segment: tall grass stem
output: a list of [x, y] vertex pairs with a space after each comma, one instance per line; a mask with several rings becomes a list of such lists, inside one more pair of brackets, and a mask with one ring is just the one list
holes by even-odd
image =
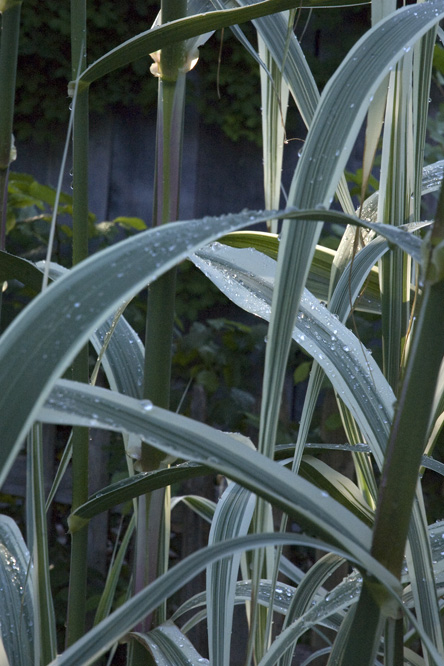
[[[89, 89], [87, 87], [78, 92], [74, 109], [73, 132], [73, 266], [77, 265], [88, 257], [88, 173], [89, 123], [88, 100]], [[72, 535], [66, 642], [69, 646], [84, 634], [85, 627], [88, 535], [87, 526]], [[87, 428], [74, 428], [72, 440], [72, 462], [73, 484], [72, 505], [74, 509], [88, 499], [89, 470], [89, 432]], [[72, 75], [74, 79], [83, 71], [86, 65], [86, 0], [71, 0], [71, 43]], [[88, 383], [89, 377], [89, 360], [88, 347], [84, 347], [73, 363], [73, 380]]]

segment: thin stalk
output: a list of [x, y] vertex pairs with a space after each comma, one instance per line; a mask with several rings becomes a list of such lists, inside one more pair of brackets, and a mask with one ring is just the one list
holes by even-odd
[[13, 127], [14, 104], [18, 47], [19, 38], [21, 2], [6, 2], [1, 14], [0, 63], [0, 249], [5, 249], [7, 200], [8, 188], [8, 178], [9, 166], [12, 160], [11, 140]]
[[402, 666], [404, 663], [404, 641], [403, 620], [402, 618], [396, 619], [390, 619], [386, 622], [385, 638], [384, 643], [385, 659], [384, 663], [389, 664], [399, 664]]
[[[385, 122], [383, 152], [382, 156], [378, 218], [381, 222], [398, 225], [409, 221], [413, 212], [411, 196], [414, 178], [412, 166], [413, 161], [413, 130], [411, 85], [412, 59], [409, 53], [391, 74]], [[383, 360], [384, 375], [397, 395], [398, 392], [403, 353], [410, 316], [410, 258], [399, 249], [395, 249], [380, 260], [380, 273], [382, 320]]]
[[[159, 70], [158, 107], [156, 145], [156, 160], [153, 214], [153, 225], [158, 226], [178, 219], [185, 95], [185, 73], [183, 69], [186, 60], [184, 44], [180, 43], [165, 48], [160, 53], [158, 66]], [[157, 405], [168, 409], [170, 405], [170, 390], [173, 332], [175, 309], [176, 271], [174, 268], [150, 285], [148, 293], [145, 345], [144, 397], [151, 400]], [[136, 557], [135, 591], [152, 582], [156, 576], [164, 572], [168, 563], [161, 555], [165, 549], [161, 547], [161, 540], [169, 540], [169, 533], [165, 534], [164, 516], [169, 512], [168, 493], [161, 489], [139, 499]], [[162, 24], [186, 15], [186, 0], [163, 0], [161, 7]], [[148, 444], [142, 443], [142, 470], [147, 471], [158, 469], [162, 462], [164, 455]], [[143, 661], [143, 651], [136, 641], [132, 641], [129, 661], [134, 666]], [[153, 620], [151, 613], [139, 627], [147, 632], [151, 627]], [[166, 614], [160, 608], [158, 621]]]
[[[425, 250], [428, 255], [426, 260], [422, 302], [410, 350], [397, 409], [388, 444], [379, 492], [372, 543], [372, 555], [393, 574], [400, 579], [421, 459], [426, 443], [433, 400], [441, 362], [444, 356], [444, 319], [442, 315], [444, 296], [444, 188], [441, 188], [436, 220], [429, 241], [424, 241]], [[362, 645], [372, 640], [381, 629], [376, 616], [368, 611], [376, 604], [388, 621], [397, 620], [397, 613], [381, 585], [366, 580], [363, 589], [371, 588], [371, 594], [361, 595], [356, 612], [357, 619], [368, 615], [369, 619], [364, 626], [354, 624], [351, 631], [352, 640], [348, 660], [341, 662], [344, 666], [355, 666], [351, 650], [354, 643]], [[394, 657], [399, 654], [399, 634], [395, 641]], [[363, 652], [359, 664], [370, 664]], [[402, 663], [397, 656], [398, 661], [394, 661], [395, 666]]]
[[[185, 73], [180, 71], [184, 64], [185, 57], [182, 43], [161, 51], [158, 105], [155, 188], [153, 216], [153, 222], [155, 226], [177, 220], [178, 216], [182, 147], [185, 89]], [[169, 408], [172, 338], [174, 318], [175, 274], [174, 270], [162, 276], [149, 287], [145, 343], [145, 369], [144, 396], [159, 406]], [[178, 12], [185, 14], [186, 2], [165, 3], [162, 6], [162, 21], [178, 19]], [[142, 465], [154, 470], [160, 461], [158, 456], [146, 446], [142, 449]], [[172, 12], [169, 4], [175, 5]]]
[[[444, 352], [444, 319], [442, 315], [442, 305], [444, 301], [444, 273], [442, 267], [442, 255], [444, 251], [444, 188], [441, 188], [435, 223], [429, 239], [423, 242], [428, 253], [422, 299], [399, 401], [388, 445], [386, 458], [382, 474], [376, 514], [372, 551], [373, 555], [398, 577], [400, 576], [408, 530], [420, 465], [426, 442], [435, 389]], [[384, 547], [384, 543], [391, 543], [391, 549]], [[397, 519], [392, 521], [395, 514]]]
[[[431, 408], [440, 366], [444, 353], [444, 319], [442, 315], [442, 305], [444, 301], [444, 280], [425, 286], [423, 300], [399, 402], [390, 438], [381, 481], [376, 516], [372, 551], [373, 555], [398, 577], [400, 576], [415, 491], [422, 455], [425, 447]], [[392, 544], [388, 550], [387, 543]]]
[[379, 646], [384, 624], [379, 605], [375, 599], [367, 582], [364, 581], [359, 601], [350, 626], [345, 625], [347, 633], [346, 639], [341, 643], [343, 647], [340, 657], [335, 654], [329, 659], [328, 666], [335, 666], [339, 664], [343, 666], [373, 666], [375, 662], [375, 657]]
[[[286, 139], [285, 134], [285, 123], [288, 105], [289, 89], [282, 75], [282, 68], [276, 63], [262, 38], [258, 32], [259, 55], [266, 64], [268, 72], [260, 68], [261, 86], [263, 157], [263, 167], [265, 208], [269, 210], [278, 209], [281, 196], [281, 179], [284, 143]], [[274, 233], [278, 233], [278, 220], [270, 220], [267, 224], [268, 230]], [[271, 80], [267, 73], [271, 73]]]
[[37, 586], [35, 590], [36, 602], [38, 610], [35, 614], [38, 634], [39, 655], [35, 663], [48, 664], [56, 658], [57, 648], [55, 620], [50, 581], [50, 568], [48, 548], [47, 519], [45, 507], [44, 490], [43, 436], [41, 423], [37, 423], [33, 427], [28, 439], [28, 453], [31, 464], [30, 485], [30, 496], [29, 500], [33, 535], [32, 543], [33, 563], [36, 574], [36, 580]]
[[[88, 87], [78, 91], [74, 112], [73, 131], [73, 265], [78, 264], [88, 256]], [[70, 645], [84, 635], [85, 625], [87, 569], [87, 552], [88, 530], [87, 526], [72, 535], [66, 643]], [[87, 428], [74, 428], [72, 440], [72, 452], [73, 490], [72, 504], [73, 510], [88, 499], [88, 468], [89, 432]], [[72, 75], [75, 79], [86, 67], [86, 0], [71, 0], [71, 38]], [[84, 347], [73, 364], [73, 379], [88, 384], [89, 370], [88, 348]]]

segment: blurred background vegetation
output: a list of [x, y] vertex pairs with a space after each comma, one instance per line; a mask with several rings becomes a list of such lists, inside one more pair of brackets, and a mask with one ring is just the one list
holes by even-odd
[[[18, 139], [23, 140], [32, 136], [34, 141], [47, 142], [54, 138], [54, 126], [65, 126], [68, 119], [67, 83], [71, 78], [69, 24], [69, 4], [51, 0], [47, 0], [44, 11], [37, 11], [33, 3], [22, 3], [22, 27], [17, 76], [17, 94], [15, 118], [15, 132]], [[188, 93], [190, 102], [196, 105], [204, 123], [217, 125], [234, 141], [245, 138], [256, 143], [261, 142], [259, 77], [257, 65], [228, 29], [216, 34], [201, 50], [199, 65], [191, 77]], [[356, 7], [313, 11], [301, 10], [295, 27], [316, 80], [321, 89], [339, 64], [347, 51], [364, 31], [369, 21], [369, 8], [360, 6]], [[110, 49], [139, 33], [150, 28], [156, 16], [160, 2], [156, 0], [123, 0], [117, 3], [110, 0], [93, 0], [88, 3], [88, 36], [87, 59], [90, 64]], [[148, 56], [127, 67], [119, 76], [108, 76], [94, 85], [94, 93], [91, 97], [91, 111], [101, 113], [112, 108], [137, 108], [147, 111], [156, 107], [157, 85], [149, 70], [152, 60]], [[254, 32], [248, 24], [242, 27], [248, 38], [254, 39]], [[345, 23], [347, 30], [342, 30]]]

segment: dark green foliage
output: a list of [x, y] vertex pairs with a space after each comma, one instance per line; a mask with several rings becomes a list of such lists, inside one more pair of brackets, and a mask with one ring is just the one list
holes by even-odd
[[[22, 27], [17, 74], [17, 92], [15, 118], [15, 132], [21, 140], [31, 136], [34, 140], [50, 141], [57, 129], [66, 127], [69, 103], [67, 85], [71, 77], [69, 4], [49, 0], [37, 9], [34, 3], [23, 3], [22, 14]], [[108, 50], [139, 33], [150, 28], [158, 10], [158, 2], [153, 0], [115, 3], [110, 0], [88, 2], [88, 63], [95, 61]], [[149, 73], [151, 60], [148, 56], [120, 72], [119, 77], [109, 77], [94, 86], [91, 96], [91, 111], [102, 112], [111, 105], [118, 104], [126, 107], [134, 105], [147, 109], [155, 105], [157, 90], [156, 82]]]
[[[9, 176], [8, 191], [7, 222], [7, 240], [6, 249], [11, 253], [33, 260], [44, 259], [46, 252], [50, 225], [56, 195], [54, 189], [38, 182], [29, 174], [11, 172]], [[56, 228], [53, 258], [63, 265], [69, 264], [72, 233], [70, 223], [72, 212], [72, 196], [61, 192], [58, 209], [59, 223]], [[88, 221], [90, 237], [95, 237], [99, 234], [94, 224], [95, 216], [90, 212]]]
[[[231, 32], [226, 30], [217, 34], [201, 51], [198, 82], [194, 89], [195, 101], [205, 123], [218, 125], [233, 140], [247, 139], [258, 144], [261, 142], [261, 128], [259, 75], [257, 63], [253, 59], [239, 43]], [[250, 28], [246, 34], [252, 34]]]
[[[33, 3], [24, 3], [22, 11], [22, 28], [17, 75], [17, 92], [15, 116], [15, 132], [21, 141], [29, 137], [41, 142], [53, 140], [54, 132], [65, 127], [68, 119], [69, 102], [67, 87], [71, 74], [69, 30], [69, 5], [49, 0], [43, 10], [37, 11]], [[234, 141], [244, 137], [257, 142], [260, 134], [260, 122], [257, 66], [231, 34], [226, 31], [222, 66], [219, 79], [221, 99], [217, 97], [217, 63], [219, 51], [219, 41], [213, 38], [201, 51], [200, 77], [194, 88], [190, 85], [190, 97], [197, 104], [207, 123], [217, 123]], [[95, 0], [88, 4], [88, 38], [87, 53], [88, 63], [92, 63], [110, 49], [151, 27], [160, 4], [154, 0], [115, 3], [110, 0], [101, 1]], [[107, 77], [93, 86], [90, 101], [91, 111], [101, 113], [115, 106], [126, 108], [137, 107], [146, 111], [155, 107], [157, 96], [157, 85], [149, 70], [152, 60], [148, 56], [119, 71], [119, 76]]]
[[[180, 400], [189, 381], [203, 388], [206, 396], [206, 421], [222, 429], [239, 430], [248, 422], [247, 413], [257, 412], [257, 398], [262, 380], [261, 371], [255, 372], [254, 368], [261, 368], [265, 348], [264, 337], [267, 328], [263, 323], [251, 326], [225, 319], [209, 319], [205, 323], [195, 322], [187, 333], [176, 338], [173, 361], [176, 399]], [[191, 406], [187, 400], [181, 412], [189, 413]]]
[[[24, 3], [22, 11], [23, 26], [20, 43], [17, 76], [17, 91], [14, 130], [19, 140], [30, 138], [40, 142], [51, 142], [58, 131], [66, 127], [70, 101], [67, 94], [67, 85], [71, 77], [69, 29], [69, 5], [50, 0], [45, 5], [44, 11], [37, 11], [32, 3]], [[189, 100], [198, 106], [205, 123], [218, 125], [233, 141], [243, 138], [260, 143], [260, 101], [257, 66], [229, 31], [225, 31], [221, 66], [218, 75], [218, 64], [220, 37], [213, 38], [200, 50], [200, 62], [193, 84], [189, 85]], [[158, 11], [159, 3], [155, 0], [144, 2], [118, 2], [94, 0], [88, 4], [88, 34], [87, 59], [89, 64], [101, 57], [105, 51], [150, 28]], [[93, 85], [90, 97], [90, 111], [101, 113], [114, 107], [127, 108], [135, 107], [147, 111], [156, 107], [157, 95], [157, 84], [149, 69], [153, 59], [148, 56], [119, 71], [119, 76], [108, 76]], [[220, 100], [216, 91], [219, 80]]]
[[370, 11], [369, 6], [356, 6], [354, 7], [332, 7], [321, 9], [307, 10], [301, 10], [297, 19], [296, 30], [311, 70], [318, 85], [321, 90], [342, 61], [345, 52], [351, 49], [361, 35], [370, 27]]
[[[32, 3], [23, 3], [21, 35], [17, 76], [17, 92], [15, 116], [15, 132], [20, 141], [30, 137], [40, 142], [53, 140], [54, 134], [66, 127], [69, 107], [67, 84], [71, 77], [69, 29], [69, 4], [48, 0], [38, 12]], [[205, 124], [216, 124], [234, 141], [245, 139], [260, 144], [261, 136], [259, 77], [257, 65], [229, 30], [224, 30], [223, 38], [219, 31], [200, 51], [200, 62], [190, 81], [188, 94], [190, 102], [196, 104]], [[312, 14], [302, 9], [296, 31], [300, 35], [307, 30], [303, 38], [304, 44], [311, 43], [312, 47], [306, 47], [307, 58], [322, 87], [341, 60], [344, 46], [343, 39], [348, 39], [351, 46], [363, 30], [367, 20], [367, 9], [357, 8], [320, 10]], [[105, 51], [150, 28], [158, 11], [159, 3], [155, 0], [114, 3], [110, 0], [88, 2], [88, 34], [87, 57], [89, 64], [101, 57]], [[155, 107], [157, 96], [157, 85], [149, 70], [152, 60], [148, 56], [121, 70], [118, 76], [109, 76], [93, 85], [90, 98], [91, 111], [101, 113], [114, 107], [127, 108], [135, 107], [147, 111]], [[345, 21], [348, 27], [339, 46], [336, 37]], [[255, 46], [254, 30], [249, 25], [242, 27]]]
[[426, 165], [442, 159], [444, 151], [444, 141], [442, 132], [444, 111], [444, 103], [441, 102], [434, 116], [429, 118], [427, 127], [428, 131], [428, 141], [425, 146], [424, 156]]

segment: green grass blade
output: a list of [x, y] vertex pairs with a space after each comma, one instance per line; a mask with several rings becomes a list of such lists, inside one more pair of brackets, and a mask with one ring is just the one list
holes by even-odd
[[145, 441], [170, 454], [203, 463], [277, 504], [288, 513], [293, 513], [297, 506], [298, 520], [308, 523], [318, 531], [327, 531], [332, 539], [334, 534], [344, 548], [349, 539], [354, 544], [360, 543], [359, 550], [365, 549], [370, 535], [368, 528], [359, 520], [336, 502], [304, 480], [297, 477], [277, 463], [267, 460], [255, 451], [239, 443], [232, 437], [205, 425], [155, 407], [147, 410], [145, 403], [107, 390], [60, 380], [45, 407], [39, 414], [41, 420], [68, 424], [87, 425], [91, 420], [92, 405], [97, 416], [95, 425], [114, 430], [138, 433]]
[[[311, 567], [304, 577], [301, 583], [296, 589], [285, 617], [283, 627], [283, 631], [296, 620], [304, 614], [315, 601], [319, 601], [319, 597], [327, 593], [322, 589], [322, 585], [329, 577], [344, 561], [333, 553], [328, 553], [322, 557]], [[292, 650], [288, 650], [278, 662], [278, 666], [291, 666]]]
[[[303, 120], [307, 128], [310, 127], [320, 97], [315, 80], [308, 65], [296, 35], [288, 30], [288, 22], [284, 14], [277, 14], [252, 21], [259, 36], [277, 64], [282, 73]], [[337, 192], [339, 200], [344, 210], [349, 213], [353, 213], [353, 205], [345, 179], [341, 178]], [[244, 6], [252, 4], [247, 0], [236, 0], [236, 4]], [[221, 0], [217, 0], [217, 5], [221, 6]]]
[[301, 615], [282, 631], [258, 666], [272, 666], [280, 661], [287, 651], [292, 651], [297, 641], [308, 629], [317, 624], [329, 624], [326, 620], [332, 615], [350, 607], [357, 602], [362, 583], [362, 578], [358, 572], [354, 572], [345, 580], [322, 599], [313, 604]]
[[[55, 380], [63, 373], [82, 346], [106, 318], [111, 315], [123, 300], [128, 300], [148, 283], [178, 263], [199, 247], [232, 231], [274, 218], [288, 218], [288, 212], [251, 212], [172, 224], [144, 232], [107, 249], [84, 262], [54, 284], [50, 290], [36, 298], [15, 320], [0, 340], [0, 418], [4, 424], [3, 445], [0, 451], [0, 482], [4, 479], [18, 450], [22, 439]], [[396, 239], [405, 238], [415, 250], [411, 234], [391, 229], [392, 233], [397, 231]], [[290, 217], [302, 218], [310, 215], [291, 210]], [[27, 364], [17, 364], [17, 360], [25, 356]], [[323, 211], [324, 219], [330, 219], [331, 212]], [[89, 289], [92, 283], [96, 289]], [[310, 213], [315, 218], [316, 211]]]
[[[295, 589], [293, 586], [279, 582], [278, 587], [273, 596], [273, 610], [284, 615], [288, 612], [291, 602], [295, 593]], [[206, 591], [194, 596], [183, 603], [171, 618], [175, 621], [185, 614], [202, 606], [206, 606]], [[250, 580], [240, 581], [236, 582], [235, 601], [236, 605], [251, 600], [252, 585]], [[258, 601], [261, 605], [268, 606], [271, 596], [272, 588], [271, 581], [267, 580], [261, 580], [259, 588]], [[207, 615], [205, 609], [202, 613], [201, 619]]]
[[0, 98], [1, 102], [0, 125], [0, 248], [5, 249], [7, 199], [8, 195], [8, 179], [9, 165], [15, 158], [12, 138], [15, 94], [16, 90], [16, 79], [17, 61], [20, 27], [21, 2], [8, 3], [2, 8], [1, 15], [0, 69]]
[[[336, 284], [345, 267], [349, 262], [355, 251], [355, 229], [352, 227], [348, 227], [342, 237], [334, 259], [334, 278], [332, 282], [332, 287]], [[428, 193], [438, 190], [442, 181], [443, 173], [444, 161], [442, 160], [424, 167], [422, 171], [422, 175], [420, 189], [422, 196]], [[361, 213], [362, 219], [372, 222], [377, 222], [379, 196], [379, 192], [375, 192], [364, 202]], [[358, 247], [359, 250], [367, 241], [368, 235], [361, 232], [360, 236], [364, 240]], [[419, 220], [419, 213], [417, 213], [414, 218]]]
[[[432, 554], [426, 515], [421, 491], [418, 487], [413, 508], [413, 519], [410, 524], [408, 536], [408, 543], [406, 551], [406, 557], [413, 594], [415, 611], [419, 621], [437, 649], [442, 655], [444, 652], [442, 631], [436, 585], [432, 560]], [[427, 664], [429, 662], [427, 653], [425, 651]]]
[[[230, 653], [236, 583], [238, 577], [241, 554], [237, 554], [213, 564], [207, 569], [207, 612], [209, 655], [211, 664], [215, 666], [230, 666]], [[246, 534], [252, 519], [256, 501], [255, 496], [236, 484], [230, 484], [218, 502], [213, 519], [209, 537], [209, 545], [237, 536]]]
[[[422, 176], [420, 192], [422, 196], [431, 192], [437, 191], [440, 187], [443, 178], [444, 160], [440, 160], [432, 164], [425, 166], [422, 171]], [[379, 199], [379, 193], [377, 191], [368, 198], [364, 204], [361, 218], [374, 222], [377, 220], [378, 203]]]
[[444, 423], [444, 365], [441, 365], [441, 367], [439, 375], [433, 404], [432, 417], [430, 423], [426, 453], [430, 454], [433, 450], [435, 443]]
[[[263, 535], [251, 535], [228, 541], [203, 549], [180, 562], [167, 573], [139, 593], [63, 653], [52, 662], [50, 666], [74, 666], [80, 663], [85, 666], [90, 664], [114, 644], [115, 640], [127, 633], [146, 613], [154, 609], [164, 599], [172, 594], [214, 560], [222, 558], [236, 551], [248, 548], [265, 547], [270, 545], [299, 544], [329, 550], [330, 547], [315, 539], [300, 535], [261, 534]], [[387, 577], [384, 570], [370, 557], [366, 564], [371, 571], [386, 581], [389, 586], [392, 581], [391, 576]], [[336, 553], [344, 555], [338, 548]]]
[[[98, 355], [96, 367], [91, 376], [91, 383], [95, 383], [94, 377], [101, 364], [110, 387], [114, 390], [136, 397], [142, 397], [144, 358], [144, 347], [138, 335], [122, 315], [128, 303], [125, 303], [91, 335], [90, 340]], [[69, 270], [51, 261], [48, 273], [53, 280], [68, 274]], [[39, 262], [36, 267], [44, 271], [46, 267], [44, 262]]]
[[[414, 133], [413, 138], [415, 154], [415, 161], [417, 165], [423, 164], [429, 108], [430, 90], [433, 59], [433, 52], [435, 45], [437, 29], [433, 27], [415, 47], [414, 55], [413, 78], [413, 97]], [[414, 213], [415, 217], [419, 217], [421, 205], [421, 169], [416, 169], [414, 176], [415, 180], [414, 185]]]
[[0, 451], [0, 484], [4, 480], [16, 455], [37, 410], [44, 400], [56, 378], [65, 370], [96, 328], [113, 313], [123, 300], [128, 300], [148, 283], [184, 259], [198, 247], [231, 231], [268, 219], [269, 215], [244, 214], [173, 224], [144, 232], [106, 250], [83, 262], [36, 299], [14, 321], [0, 340], [0, 419], [3, 424], [3, 444]]
[[323, 462], [311, 456], [305, 455], [301, 461], [300, 472], [301, 475], [315, 485], [326, 491], [339, 502], [371, 527], [374, 520], [374, 513], [365, 500], [362, 494], [354, 483], [349, 479]]
[[[269, 209], [278, 209], [281, 196], [281, 181], [283, 154], [285, 135], [285, 122], [288, 105], [289, 90], [283, 78], [280, 70], [272, 58], [270, 53], [263, 41], [258, 34], [259, 50], [260, 56], [266, 63], [268, 69], [271, 73], [272, 82], [261, 68], [261, 98], [262, 120], [264, 190], [265, 207]], [[268, 229], [276, 234], [278, 230], [277, 221], [270, 221]]]
[[[414, 184], [413, 166], [416, 162], [413, 153], [412, 92], [411, 87], [412, 65], [412, 52], [408, 53], [391, 74], [385, 119], [378, 208], [378, 221], [396, 226], [410, 220], [413, 214], [413, 202], [412, 195]], [[410, 317], [410, 261], [401, 251], [395, 250], [383, 258], [380, 263], [382, 315], [383, 359], [384, 374], [396, 393], [401, 369], [401, 359]]]
[[52, 483], [50, 490], [46, 499], [46, 511], [49, 511], [51, 505], [59, 488], [61, 483], [70, 463], [72, 454], [72, 434], [70, 434], [68, 441], [63, 451], [62, 456], [58, 465], [57, 470]]
[[135, 527], [135, 515], [133, 515], [127, 528], [124, 536], [118, 550], [117, 554], [108, 571], [104, 589], [99, 602], [94, 619], [94, 626], [103, 620], [110, 614], [121, 570]]
[[0, 251], [0, 280], [4, 281], [7, 280], [16, 279], [23, 283], [37, 294], [40, 292], [42, 281], [42, 272], [31, 262], [27, 260], [8, 253], [4, 251]]
[[33, 559], [35, 588], [36, 624], [36, 629], [39, 633], [38, 642], [40, 653], [39, 658], [43, 665], [54, 659], [57, 653], [56, 627], [50, 577], [50, 562], [48, 548], [47, 516], [45, 506], [44, 490], [42, 424], [34, 424], [29, 437], [29, 454], [31, 461], [30, 498], [33, 527]]
[[210, 469], [202, 465], [187, 462], [171, 467], [150, 472], [143, 472], [115, 483], [102, 489], [90, 497], [87, 503], [77, 508], [70, 516], [69, 521], [70, 530], [74, 531], [77, 526], [99, 514], [110, 509], [119, 504], [133, 499], [141, 495], [182, 481], [209, 473]]
[[172, 498], [171, 503], [171, 510], [181, 502], [208, 523], [211, 523], [215, 511], [216, 503], [204, 497], [193, 495], [187, 495], [185, 496], [177, 496]]
[[[394, 66], [408, 48], [435, 24], [444, 13], [442, 6], [429, 6], [426, 12], [418, 11], [426, 5], [416, 6], [404, 9], [383, 20], [358, 41], [324, 89], [298, 163], [289, 194], [289, 204], [302, 209], [314, 206], [329, 206], [373, 94], [390, 68]], [[285, 221], [283, 230], [266, 352], [259, 449], [269, 454], [273, 448], [286, 363], [293, 328], [302, 292], [321, 227], [319, 223], [305, 224], [303, 228]]]
[[[378, 466], [382, 467], [383, 457], [393, 413], [394, 395], [375, 362], [351, 332], [323, 306], [306, 291], [303, 298], [294, 331], [294, 340], [321, 365], [341, 399], [352, 412], [371, 447]], [[194, 261], [213, 282], [239, 306], [265, 319], [269, 318], [275, 268], [275, 263], [270, 259], [253, 251], [237, 250], [218, 245], [214, 250], [200, 250]]]
[[[306, 286], [318, 299], [324, 301], [328, 300], [330, 276], [336, 255], [335, 250], [317, 244], [308, 276]], [[244, 248], [253, 248], [276, 260], [279, 247], [278, 235], [261, 232], [236, 232], [223, 237], [219, 242], [233, 247]], [[367, 276], [368, 281], [366, 287], [365, 298], [355, 302], [355, 307], [358, 311], [363, 310], [373, 312], [380, 312], [379, 301], [379, 286], [377, 270], [376, 269]], [[339, 216], [336, 221], [340, 220]]]
[[33, 571], [28, 550], [19, 529], [14, 521], [6, 515], [0, 515], [0, 587], [2, 591], [2, 602], [0, 606], [0, 632], [3, 645], [11, 666], [28, 666], [34, 662], [34, 640], [38, 639], [34, 635], [34, 628]]
[[152, 653], [155, 663], [159, 666], [187, 666], [209, 665], [209, 661], [200, 655], [189, 640], [182, 632], [182, 631], [171, 622], [166, 622], [148, 633], [144, 635], [131, 634], [148, 647]]

